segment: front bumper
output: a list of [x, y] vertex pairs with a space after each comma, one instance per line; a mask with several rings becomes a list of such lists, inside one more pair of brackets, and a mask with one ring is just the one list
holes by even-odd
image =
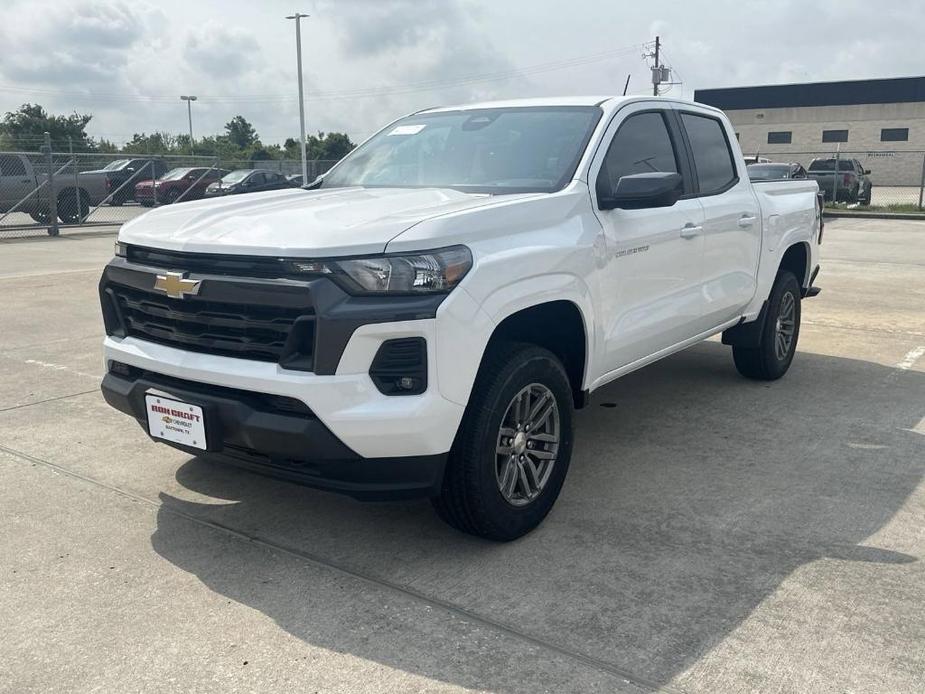
[[134, 417], [147, 432], [145, 396], [150, 390], [165, 393], [179, 400], [202, 407], [205, 414], [208, 452], [156, 439], [193, 455], [220, 459], [254, 471], [368, 500], [435, 496], [439, 491], [447, 454], [369, 458], [361, 456], [346, 445], [302, 402], [293, 398], [267, 395], [179, 379], [129, 366], [125, 374], [107, 373], [101, 387], [104, 398], [111, 406]]

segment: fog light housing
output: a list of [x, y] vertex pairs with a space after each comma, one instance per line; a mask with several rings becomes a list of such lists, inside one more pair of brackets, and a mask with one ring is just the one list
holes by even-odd
[[380, 345], [369, 371], [370, 376], [379, 391], [389, 396], [416, 395], [424, 393], [427, 387], [427, 355], [426, 340], [421, 337], [413, 337], [387, 340]]

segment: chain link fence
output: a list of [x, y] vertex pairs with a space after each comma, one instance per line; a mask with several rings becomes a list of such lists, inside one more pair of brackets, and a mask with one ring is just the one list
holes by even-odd
[[[240, 184], [234, 191], [255, 192], [302, 185], [300, 160], [228, 160], [215, 157], [167, 156], [53, 152], [45, 151], [0, 151], [0, 239], [42, 234], [57, 235], [60, 228], [120, 225], [156, 206], [179, 204], [204, 197], [209, 186], [230, 187], [223, 178], [234, 172]], [[308, 183], [332, 167], [336, 161], [308, 160]]]
[[[839, 175], [824, 183], [820, 180], [820, 187], [824, 189], [831, 205], [834, 186], [838, 204], [853, 207], [903, 211], [923, 211], [923, 194], [925, 190], [925, 151], [903, 151], [893, 150], [873, 151], [831, 150], [743, 153], [748, 158], [758, 157], [760, 161], [800, 163], [808, 170], [815, 159], [839, 159]], [[863, 176], [871, 182], [870, 204], [866, 205], [866, 195], [862, 186], [858, 186], [847, 169], [855, 159], [862, 170], [871, 172]], [[831, 165], [829, 177], [831, 177], [835, 167]]]

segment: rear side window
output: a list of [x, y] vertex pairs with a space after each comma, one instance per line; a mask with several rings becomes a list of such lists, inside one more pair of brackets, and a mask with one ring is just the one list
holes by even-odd
[[699, 183], [700, 194], [707, 195], [719, 192], [727, 188], [737, 180], [732, 152], [720, 121], [714, 118], [686, 113], [682, 113], [681, 118], [689, 140]]
[[26, 169], [24, 163], [18, 156], [6, 155], [0, 155], [0, 176], [26, 176]]
[[624, 176], [642, 173], [660, 172], [679, 173], [676, 157], [664, 116], [658, 112], [645, 112], [630, 116], [622, 123], [613, 139], [605, 157], [597, 182], [598, 196], [606, 195], [608, 190], [613, 190], [618, 180]]

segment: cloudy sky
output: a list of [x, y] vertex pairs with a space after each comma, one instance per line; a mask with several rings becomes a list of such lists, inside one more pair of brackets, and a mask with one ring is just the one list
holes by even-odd
[[739, 85], [917, 75], [925, 73], [925, 3], [891, 0], [689, 0], [685, 2], [610, 0], [158, 0], [0, 0], [0, 114], [27, 102], [40, 103], [53, 112], [93, 113], [90, 134], [120, 143], [143, 131], [186, 132], [186, 110], [178, 95], [195, 93], [194, 135], [220, 132], [224, 123], [239, 113], [254, 123], [265, 144], [298, 135], [294, 25], [283, 17], [297, 10], [312, 15], [302, 23], [308, 130], [345, 130], [358, 141], [395, 116], [428, 106], [494, 98], [584, 93], [619, 94], [629, 73], [631, 94], [651, 90], [643, 45], [660, 33], [668, 62], [682, 81], [672, 92], [689, 98], [696, 88]]

